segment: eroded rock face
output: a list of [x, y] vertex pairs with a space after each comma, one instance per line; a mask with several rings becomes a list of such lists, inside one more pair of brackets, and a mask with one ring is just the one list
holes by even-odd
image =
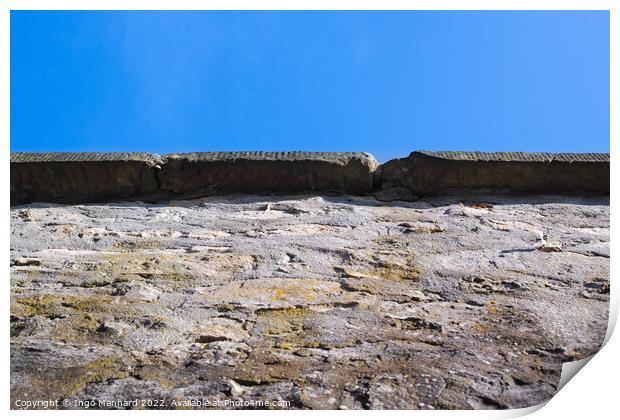
[[11, 401], [45, 399], [108, 400], [142, 398], [173, 400], [193, 398], [291, 401], [291, 408], [405, 408], [409, 409], [512, 408], [535, 405], [552, 397], [564, 362], [586, 357], [599, 349], [607, 329], [609, 290], [609, 200], [553, 197], [437, 197], [426, 201], [382, 203], [369, 198], [305, 196], [227, 196], [154, 205], [139, 203], [64, 206], [41, 204], [11, 208]]

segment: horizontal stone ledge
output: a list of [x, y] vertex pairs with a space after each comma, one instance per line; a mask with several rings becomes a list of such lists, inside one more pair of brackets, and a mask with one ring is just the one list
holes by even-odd
[[162, 163], [161, 157], [155, 154], [140, 152], [47, 152], [43, 153], [27, 152], [16, 152], [10, 154], [10, 159], [11, 163], [48, 163], [89, 162], [141, 162], [153, 164]]
[[83, 203], [113, 200], [128, 200], [137, 197], [147, 197], [156, 193], [158, 188], [154, 173], [155, 167], [162, 162], [158, 156], [145, 153], [11, 153], [10, 184], [11, 205], [33, 202]]
[[421, 196], [448, 194], [463, 192], [524, 193], [539, 194], [567, 194], [571, 195], [592, 194], [610, 194], [610, 155], [605, 153], [540, 153], [506, 152], [491, 153], [479, 152], [438, 152], [416, 151], [405, 158], [392, 160], [382, 165], [376, 176], [379, 187], [375, 194], [379, 199], [392, 200], [406, 200]]
[[490, 153], [476, 152], [435, 152], [417, 151], [405, 158], [392, 160], [380, 166], [369, 153], [346, 152], [338, 153], [304, 152], [215, 152], [160, 155], [145, 153], [11, 153], [11, 205], [35, 202], [79, 203], [132, 200], [157, 201], [233, 193], [276, 194], [314, 192], [364, 195], [372, 193], [380, 200], [414, 200], [419, 196], [473, 192], [555, 194], [609, 194], [610, 178], [610, 154], [598, 153], [533, 153], [511, 152]]
[[379, 165], [370, 154], [364, 153], [275, 152], [234, 152], [226, 153], [215, 152], [211, 153], [193, 153], [164, 155], [165, 163], [158, 175], [161, 193], [206, 195], [231, 192], [248, 193], [289, 193], [309, 191], [335, 192], [353, 194], [366, 194], [372, 192], [372, 173]]
[[176, 198], [189, 198], [215, 194], [236, 193], [280, 193], [329, 192], [353, 194], [367, 194], [372, 192], [372, 175], [379, 163], [368, 153], [275, 152], [209, 152], [162, 155], [143, 153], [11, 153], [11, 205], [35, 202], [81, 203], [126, 200], [157, 201]]

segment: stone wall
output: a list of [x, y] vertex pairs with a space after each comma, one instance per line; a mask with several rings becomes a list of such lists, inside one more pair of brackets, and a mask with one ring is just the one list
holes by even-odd
[[176, 408], [179, 401], [286, 401], [292, 409], [496, 409], [529, 407], [549, 400], [557, 389], [563, 363], [589, 357], [601, 348], [607, 329], [609, 308], [609, 154], [560, 154], [421, 152], [380, 165], [366, 153], [241, 153], [197, 153], [159, 156], [143, 153], [12, 154], [11, 159], [11, 318], [11, 408], [23, 408], [18, 401], [53, 400], [69, 402], [61, 408], [83, 408], [83, 402], [156, 401], [162, 405], [140, 408]]
[[387, 205], [370, 197], [321, 195], [270, 196], [234, 194], [156, 204], [137, 202], [65, 205], [40, 203], [13, 207], [10, 212], [11, 352], [11, 407], [25, 400], [67, 400], [71, 409], [84, 402], [155, 400], [162, 404], [143, 408], [175, 408], [174, 403], [190, 400], [245, 401], [283, 400], [300, 409], [487, 409], [528, 407], [550, 400], [556, 389], [564, 363], [590, 356], [601, 347], [608, 325], [610, 265], [609, 198], [518, 196], [433, 197]]

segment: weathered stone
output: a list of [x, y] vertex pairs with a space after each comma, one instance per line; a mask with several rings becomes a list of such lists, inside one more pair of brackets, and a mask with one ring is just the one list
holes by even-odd
[[177, 195], [203, 196], [218, 193], [288, 193], [318, 191], [357, 194], [363, 194], [372, 192], [372, 173], [378, 165], [372, 156], [366, 153], [271, 152], [213, 152], [205, 153], [173, 154], [164, 156], [165, 164], [158, 174], [161, 192]]
[[[287, 400], [292, 408], [335, 409], [489, 409], [526, 407], [547, 401], [555, 391], [564, 362], [587, 357], [599, 349], [607, 330], [609, 302], [609, 198], [517, 196], [448, 196], [388, 205], [365, 196], [251, 196], [238, 194], [152, 205], [144, 203], [16, 206], [11, 209], [11, 262], [11, 303], [11, 401], [62, 398], [80, 402], [144, 399], [164, 400], [167, 409], [186, 399]], [[539, 252], [541, 241], [564, 244], [558, 252]]]
[[[609, 154], [599, 153], [493, 153], [471, 152], [425, 152], [421, 151], [412, 153], [406, 158], [392, 160], [382, 165], [377, 175], [380, 179], [376, 194], [380, 198], [388, 194], [391, 200], [398, 199], [407, 200], [411, 195], [424, 196], [460, 192], [485, 192], [555, 194], [608, 194], [610, 185]], [[400, 188], [407, 189], [401, 198], [393, 195]]]
[[295, 193], [315, 191], [330, 193], [366, 194], [372, 192], [372, 174], [379, 164], [368, 153], [268, 152], [215, 152], [203, 153], [174, 154], [161, 156], [145, 153], [11, 153], [11, 205], [35, 202], [82, 203], [118, 200], [141, 200], [150, 202], [227, 193]]
[[157, 184], [154, 173], [160, 160], [155, 156], [145, 153], [12, 153], [10, 169], [10, 199], [12, 205], [33, 202], [48, 202], [71, 203], [98, 202], [113, 200], [134, 199], [154, 194], [157, 189]]
[[[496, 192], [550, 194], [609, 194], [609, 154], [586, 154], [442, 152], [415, 152], [406, 158], [393, 160], [379, 166], [371, 155], [363, 153], [270, 152], [207, 152], [159, 156], [145, 153], [11, 153], [11, 204], [35, 202], [81, 203], [120, 200], [138, 200], [153, 202], [202, 197], [216, 194], [251, 193], [281, 194], [310, 192], [360, 194], [373, 194], [380, 201], [414, 201], [420, 196], [460, 192]], [[288, 212], [296, 209], [273, 210]]]

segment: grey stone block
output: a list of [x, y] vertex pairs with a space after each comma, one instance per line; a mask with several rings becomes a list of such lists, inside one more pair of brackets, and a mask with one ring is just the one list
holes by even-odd
[[186, 198], [225, 193], [280, 193], [325, 192], [364, 194], [372, 193], [372, 174], [378, 164], [370, 154], [362, 153], [271, 152], [215, 152], [205, 153], [171, 154], [162, 157], [146, 153], [11, 153], [11, 205], [17, 205], [36, 201], [66, 203], [82, 203], [121, 200], [134, 200], [155, 201]]
[[185, 195], [208, 195], [216, 193], [288, 193], [317, 191], [356, 194], [366, 194], [372, 192], [372, 173], [378, 165], [374, 158], [366, 153], [273, 152], [213, 152], [164, 155], [165, 163], [158, 175], [162, 194]]
[[558, 153], [530, 153], [514, 152], [494, 153], [472, 152], [431, 152], [420, 151], [411, 153], [407, 158], [392, 160], [382, 165], [377, 173], [378, 193], [381, 197], [382, 191], [397, 191], [405, 187], [414, 196], [437, 195], [461, 191], [472, 192], [486, 192], [552, 194], [609, 194], [610, 182], [609, 154], [599, 153]]
[[11, 206], [36, 201], [43, 202], [76, 203], [131, 199], [153, 195], [157, 191], [157, 185], [154, 173], [160, 160], [157, 156], [146, 153], [12, 153], [10, 172], [10, 196]]

